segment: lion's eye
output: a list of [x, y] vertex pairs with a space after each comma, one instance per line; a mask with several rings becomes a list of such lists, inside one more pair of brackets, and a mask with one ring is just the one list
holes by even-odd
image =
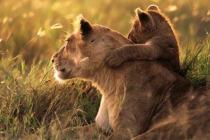
[[71, 41], [68, 39], [66, 39], [66, 42], [69, 43]]
[[90, 41], [92, 42], [96, 41], [94, 40], [94, 39]]

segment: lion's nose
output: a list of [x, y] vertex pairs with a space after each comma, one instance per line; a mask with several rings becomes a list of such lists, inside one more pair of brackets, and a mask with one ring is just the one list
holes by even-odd
[[60, 53], [57, 53], [53, 56], [52, 57], [51, 62], [54, 63], [54, 58], [57, 58], [59, 54]]
[[54, 62], [54, 58], [53, 57], [51, 61], [52, 61], [53, 64]]

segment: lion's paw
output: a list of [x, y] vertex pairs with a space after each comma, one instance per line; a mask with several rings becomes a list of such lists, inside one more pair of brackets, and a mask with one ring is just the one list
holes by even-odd
[[105, 61], [105, 63], [110, 67], [115, 68], [121, 65], [122, 63], [120, 56], [119, 56], [115, 50], [111, 52], [106, 56]]

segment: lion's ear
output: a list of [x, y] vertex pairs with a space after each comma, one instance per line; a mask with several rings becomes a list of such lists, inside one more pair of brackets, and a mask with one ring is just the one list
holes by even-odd
[[154, 23], [153, 18], [149, 15], [150, 14], [144, 11], [139, 8], [138, 7], [135, 11], [136, 15], [138, 16], [139, 20], [140, 23], [142, 28], [147, 29], [153, 29], [154, 27]]
[[160, 11], [160, 10], [157, 5], [150, 5], [147, 9], [147, 10], [151, 10]]
[[83, 35], [86, 35], [91, 32], [92, 28], [92, 25], [84, 18], [82, 14], [81, 13], [78, 17], [77, 15], [77, 18], [75, 22], [74, 23], [75, 32], [79, 32]]

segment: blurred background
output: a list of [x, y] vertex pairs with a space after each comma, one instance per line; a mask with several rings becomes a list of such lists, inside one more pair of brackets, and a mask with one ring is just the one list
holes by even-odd
[[18, 57], [28, 65], [29, 65], [33, 62], [37, 62], [42, 59], [42, 63], [47, 63], [50, 61], [51, 57], [62, 45], [65, 39], [66, 34], [72, 32], [73, 28], [71, 24], [77, 15], [82, 13], [86, 19], [90, 21], [93, 24], [99, 24], [107, 26], [122, 33], [126, 37], [131, 27], [131, 20], [134, 14], [134, 9], [138, 7], [144, 10], [151, 4], [156, 4], [171, 20], [177, 32], [180, 43], [182, 48], [190, 45], [193, 47], [207, 36], [210, 31], [210, 8], [208, 0], [201, 0], [197, 1], [193, 0], [138, 0], [87, 0], [21, 0], [0, 0], [0, 58], [2, 59]]

